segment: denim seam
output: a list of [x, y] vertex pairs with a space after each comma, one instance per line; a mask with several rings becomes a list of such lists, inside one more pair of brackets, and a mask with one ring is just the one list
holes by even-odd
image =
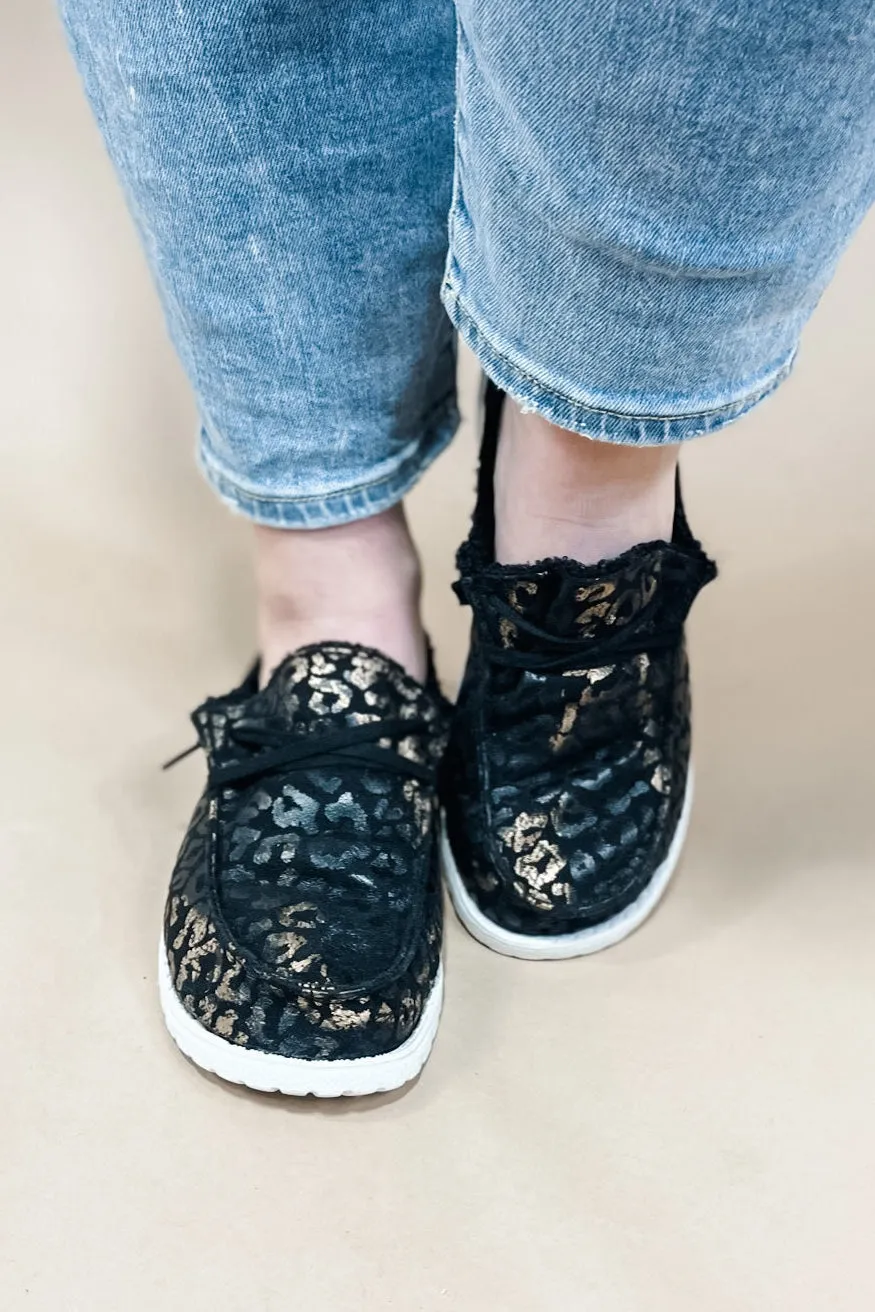
[[449, 279], [454, 239], [455, 217], [460, 200], [461, 184], [460, 174], [459, 151], [461, 116], [461, 19], [457, 8], [455, 14], [455, 32], [456, 40], [454, 56], [454, 105], [453, 172], [451, 198], [447, 219], [448, 246], [444, 277], [445, 284]]
[[[325, 492], [301, 495], [283, 493], [275, 494], [245, 485], [225, 469], [212, 451], [208, 429], [202, 424], [200, 431], [200, 454], [213, 472], [236, 490], [241, 496], [264, 502], [291, 503], [297, 504], [316, 503], [342, 496], [352, 496], [392, 481], [398, 472], [417, 462], [415, 454], [405, 456], [391, 473], [380, 478]], [[435, 404], [424, 418], [423, 425], [426, 432], [424, 443], [428, 444], [431, 434], [442, 429], [447, 412], [453, 405], [456, 398], [451, 390], [441, 401]], [[418, 443], [417, 450], [424, 444]]]
[[376, 480], [311, 495], [280, 494], [245, 488], [219, 464], [209, 446], [207, 433], [201, 428], [198, 449], [198, 462], [204, 476], [225, 503], [234, 510], [258, 522], [288, 527], [315, 528], [337, 525], [378, 513], [401, 500], [453, 438], [458, 424], [458, 415], [454, 392], [450, 392], [441, 404], [435, 407], [425, 435], [413, 454], [407, 457], [391, 472]]
[[[594, 417], [596, 431], [583, 434], [594, 439], [634, 445], [654, 445], [706, 435], [741, 417], [772, 393], [791, 372], [796, 358], [796, 351], [780, 365], [764, 384], [735, 401], [709, 409], [666, 415], [639, 414], [614, 410], [578, 400], [547, 385], [496, 348], [460, 295], [453, 274], [454, 259], [450, 255], [441, 292], [445, 308], [461, 337], [477, 357], [485, 372], [500, 386], [511, 393], [526, 409], [532, 409], [564, 427], [568, 427], [565, 417], [555, 418], [554, 409], [557, 404], [572, 414], [574, 423], [589, 429], [588, 416]], [[515, 381], [536, 389], [537, 396], [533, 398], [513, 391]], [[625, 434], [605, 432], [605, 419], [619, 420]], [[643, 425], [662, 425], [663, 431], [660, 436], [647, 437], [642, 431]], [[496, 366], [504, 369], [506, 377], [494, 377]]]

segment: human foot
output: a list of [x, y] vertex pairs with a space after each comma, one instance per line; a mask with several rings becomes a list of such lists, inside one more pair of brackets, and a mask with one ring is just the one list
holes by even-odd
[[683, 622], [697, 593], [715, 574], [714, 566], [691, 535], [679, 499], [670, 541], [650, 541], [595, 565], [555, 557], [524, 564], [500, 564], [494, 559], [492, 477], [502, 397], [489, 389], [478, 499], [470, 534], [459, 553], [459, 596], [473, 611], [471, 650], [453, 721], [442, 783], [447, 826], [445, 870], [456, 911], [473, 936], [499, 952], [533, 959], [578, 956], [615, 943], [641, 923], [662, 895], [679, 856], [691, 802], [689, 676], [683, 636]]
[[263, 683], [286, 655], [300, 647], [327, 641], [344, 641], [376, 648], [398, 662], [415, 680], [424, 681], [427, 671], [426, 641], [419, 614], [420, 578], [419, 561], [400, 504], [382, 513], [336, 527], [307, 530], [289, 530], [255, 526], [255, 567], [257, 624]]
[[256, 671], [232, 694], [207, 700], [192, 716], [209, 765], [207, 783], [182, 846], [168, 893], [159, 963], [160, 1002], [175, 1043], [197, 1064], [225, 1079], [261, 1090], [324, 1096], [371, 1093], [398, 1087], [417, 1074], [430, 1052], [441, 1008], [441, 895], [436, 841], [437, 807], [435, 772], [446, 741], [447, 708], [432, 673], [424, 687], [383, 654], [351, 643], [322, 643], [287, 656], [259, 692]]

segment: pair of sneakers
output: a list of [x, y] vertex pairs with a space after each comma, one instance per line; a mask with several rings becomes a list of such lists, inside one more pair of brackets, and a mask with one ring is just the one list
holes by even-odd
[[672, 541], [646, 543], [595, 567], [560, 558], [512, 567], [495, 563], [492, 480], [502, 395], [489, 388], [476, 509], [468, 539], [459, 550], [457, 594], [473, 613], [471, 648], [456, 707], [442, 697], [433, 668], [422, 685], [381, 652], [342, 642], [321, 643], [291, 653], [259, 690], [257, 670], [227, 696], [209, 699], [192, 715], [209, 774], [171, 878], [159, 958], [159, 985], [166, 1024], [180, 1049], [200, 1067], [258, 1090], [326, 1096], [365, 1094], [397, 1088], [421, 1071], [437, 1032], [443, 995], [441, 867], [459, 919], [478, 940], [496, 951], [527, 959], [571, 958], [615, 944], [644, 920], [664, 891], [680, 855], [691, 803], [689, 675], [682, 628], [691, 604], [716, 569], [689, 531], [678, 494]]

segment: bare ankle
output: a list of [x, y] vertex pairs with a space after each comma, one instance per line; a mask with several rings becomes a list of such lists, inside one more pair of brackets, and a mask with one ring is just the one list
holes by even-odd
[[378, 515], [327, 529], [289, 530], [255, 526], [255, 565], [258, 635], [265, 679], [291, 650], [316, 642], [347, 641], [377, 648], [400, 663], [414, 677], [422, 681], [426, 673], [426, 644], [419, 614], [420, 576], [419, 561], [400, 505]]
[[677, 446], [635, 447], [599, 442], [554, 426], [537, 414], [523, 414], [509, 397], [504, 404], [495, 476], [496, 558], [503, 563], [520, 563], [552, 556], [566, 556], [588, 563], [615, 556], [639, 542], [670, 538], [674, 509], [674, 486]]

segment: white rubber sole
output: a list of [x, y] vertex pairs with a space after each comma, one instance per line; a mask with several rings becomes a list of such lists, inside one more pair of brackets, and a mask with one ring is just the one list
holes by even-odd
[[598, 952], [623, 940], [643, 923], [661, 900], [677, 867], [688, 831], [693, 799], [693, 776], [690, 770], [681, 814], [668, 853], [648, 884], [634, 901], [608, 920], [596, 925], [566, 934], [551, 936], [528, 935], [510, 931], [499, 926], [479, 909], [460, 877], [445, 830], [442, 839], [442, 851], [445, 877], [456, 914], [469, 933], [483, 945], [501, 954], [527, 960], [553, 960], [566, 959]]
[[168, 1031], [181, 1052], [202, 1069], [232, 1083], [240, 1084], [257, 1091], [297, 1096], [313, 1095], [317, 1097], [361, 1096], [398, 1089], [418, 1075], [428, 1058], [437, 1032], [443, 1000], [443, 971], [440, 967], [418, 1025], [401, 1046], [384, 1054], [356, 1059], [308, 1060], [249, 1050], [231, 1043], [201, 1026], [184, 1008], [173, 987], [163, 939], [159, 944], [158, 984], [162, 1010]]

